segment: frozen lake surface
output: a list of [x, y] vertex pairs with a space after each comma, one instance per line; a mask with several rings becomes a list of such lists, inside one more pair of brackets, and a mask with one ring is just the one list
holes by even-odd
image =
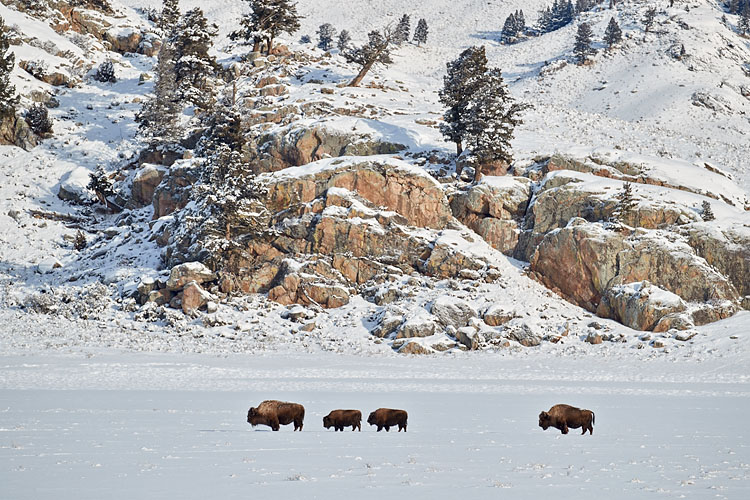
[[[123, 354], [106, 356], [0, 356], [3, 377], [0, 392], [0, 474], [4, 498], [22, 499], [145, 498], [498, 498], [503, 488], [513, 498], [542, 498], [551, 494], [566, 498], [750, 498], [750, 432], [747, 427], [750, 384], [714, 381], [745, 366], [717, 369], [709, 363], [685, 365], [707, 382], [666, 381], [675, 366], [656, 362], [631, 365], [633, 379], [594, 360], [432, 359], [353, 358], [333, 355], [229, 357]], [[364, 424], [362, 432], [323, 430], [322, 417], [335, 408], [358, 408], [366, 415], [382, 405], [409, 411], [408, 433], [379, 432]], [[305, 428], [296, 434], [289, 425], [277, 432], [245, 423], [247, 408], [269, 397], [298, 402], [306, 406]], [[543, 432], [537, 425], [537, 413], [561, 401], [596, 411], [595, 435], [581, 436], [578, 429], [565, 436], [553, 429]], [[652, 372], [656, 382], [637, 379], [639, 370]]]

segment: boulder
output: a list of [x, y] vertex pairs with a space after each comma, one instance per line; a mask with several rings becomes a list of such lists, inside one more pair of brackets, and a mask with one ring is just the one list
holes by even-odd
[[38, 263], [36, 267], [38, 273], [43, 274], [48, 274], [53, 272], [54, 270], [63, 267], [59, 260], [54, 257], [48, 257], [43, 259]]
[[598, 315], [612, 318], [631, 328], [642, 331], [653, 330], [664, 316], [685, 311], [687, 306], [679, 296], [653, 285], [647, 281], [617, 285], [607, 290], [606, 295], [599, 308]]
[[0, 144], [5, 145], [14, 145], [28, 151], [36, 147], [38, 143], [38, 139], [27, 123], [22, 117], [15, 115], [0, 117]]
[[193, 281], [187, 283], [182, 290], [182, 301], [181, 305], [182, 309], [185, 314], [190, 314], [205, 306], [210, 301], [214, 299], [212, 295], [201, 288], [197, 282]]
[[380, 338], [388, 337], [400, 327], [404, 320], [403, 316], [392, 311], [386, 310], [382, 316], [379, 324], [372, 332], [373, 335]]
[[510, 323], [505, 325], [503, 332], [508, 339], [517, 341], [517, 342], [526, 347], [532, 347], [540, 345], [542, 341], [542, 337], [536, 333], [526, 324], [526, 323], [521, 322], [517, 323]]
[[84, 204], [89, 202], [94, 198], [93, 194], [87, 187], [90, 180], [91, 171], [85, 167], [78, 167], [66, 173], [61, 180], [57, 195], [59, 199], [77, 204]]
[[190, 196], [190, 187], [197, 181], [198, 173], [195, 167], [189, 162], [182, 162], [176, 164], [166, 173], [161, 182], [155, 190], [152, 201], [154, 208], [154, 213], [153, 218], [156, 219], [172, 213], [177, 210], [184, 208], [188, 203]]
[[156, 165], [145, 164], [136, 174], [133, 180], [131, 188], [132, 199], [138, 207], [144, 206], [152, 203], [157, 186], [161, 183], [167, 170]]
[[152, 302], [159, 306], [169, 304], [175, 294], [171, 291], [166, 289], [161, 289], [159, 290], [154, 290], [149, 293], [146, 301], [147, 303]]
[[423, 316], [418, 316], [409, 319], [402, 324], [398, 331], [396, 338], [399, 339], [403, 338], [424, 337], [432, 336], [436, 332], [437, 326], [435, 322], [431, 319]]
[[501, 326], [517, 317], [516, 312], [509, 310], [504, 306], [500, 304], [494, 304], [486, 309], [483, 315], [484, 322], [489, 326]]
[[457, 341], [468, 349], [473, 350], [478, 350], [483, 340], [482, 336], [474, 327], [468, 326], [457, 329], [454, 335]]
[[398, 351], [399, 354], [413, 354], [417, 355], [432, 354], [433, 352], [430, 348], [426, 347], [415, 341], [409, 341], [399, 348]]
[[444, 326], [452, 326], [457, 329], [466, 326], [471, 318], [477, 317], [477, 312], [472, 306], [460, 298], [445, 295], [438, 298], [432, 303], [431, 312], [436, 318], [439, 323]]
[[193, 282], [197, 284], [201, 284], [208, 281], [212, 281], [216, 279], [216, 275], [202, 263], [198, 262], [188, 262], [172, 267], [170, 274], [166, 284], [166, 288], [171, 291], [182, 290], [188, 283]]

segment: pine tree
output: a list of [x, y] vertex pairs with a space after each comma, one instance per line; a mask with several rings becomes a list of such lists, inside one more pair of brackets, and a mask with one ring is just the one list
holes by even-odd
[[483, 165], [499, 162], [510, 164], [512, 159], [510, 142], [513, 136], [513, 132], [516, 126], [522, 123], [520, 114], [527, 106], [515, 103], [502, 77], [500, 69], [493, 68], [478, 76], [478, 82], [470, 82], [469, 86], [478, 89], [469, 98], [467, 109], [466, 144], [471, 149], [471, 153], [476, 165], [476, 180], [480, 176]]
[[320, 25], [317, 32], [318, 38], [318, 47], [326, 51], [330, 50], [333, 46], [333, 41], [336, 34], [336, 29], [329, 23], [325, 23]]
[[501, 33], [501, 42], [505, 44], [513, 43], [516, 37], [517, 33], [517, 24], [515, 16], [512, 12], [506, 19], [503, 26]]
[[101, 204], [110, 207], [111, 202], [107, 199], [116, 195], [113, 182], [100, 165], [96, 171], [90, 174], [90, 180], [86, 188], [93, 190]]
[[410, 17], [408, 14], [404, 14], [402, 17], [395, 30], [395, 35], [393, 41], [395, 44], [399, 45], [408, 41], [410, 36], [411, 31], [410, 24]]
[[154, 96], [145, 101], [135, 120], [139, 123], [139, 132], [148, 138], [149, 142], [152, 146], [174, 143], [180, 139], [179, 116], [181, 109], [177, 92], [177, 87], [174, 70], [173, 49], [167, 41], [159, 51], [156, 72], [156, 80], [154, 86]]
[[337, 42], [337, 47], [340, 52], [343, 53], [349, 48], [349, 44], [351, 41], [351, 37], [348, 31], [344, 29], [339, 34]]
[[516, 35], [524, 33], [526, 29], [526, 25], [525, 16], [522, 10], [518, 9], [514, 14], [515, 26]]
[[487, 60], [484, 46], [479, 47], [473, 46], [463, 51], [457, 58], [447, 64], [447, 73], [443, 79], [443, 87], [439, 92], [439, 101], [448, 108], [444, 113], [444, 122], [440, 126], [441, 133], [447, 140], [456, 144], [457, 155], [462, 154], [469, 118], [468, 108], [473, 95], [481, 84], [481, 77], [487, 70]]
[[576, 36], [574, 51], [577, 60], [579, 64], [583, 64], [588, 60], [588, 56], [594, 53], [591, 43], [593, 36], [592, 30], [588, 23], [583, 22], [579, 25]]
[[618, 201], [613, 212], [613, 218], [621, 223], [626, 223], [634, 210], [636, 205], [633, 195], [632, 184], [628, 182], [624, 182], [622, 191], [617, 195]]
[[347, 86], [357, 87], [369, 70], [377, 63], [386, 65], [392, 63], [390, 56], [391, 45], [396, 33], [387, 27], [380, 31], [374, 30], [368, 34], [369, 42], [358, 48], [348, 50], [344, 55], [347, 62], [354, 63], [360, 66], [360, 71], [356, 76]]
[[611, 17], [605, 32], [604, 36], [604, 40], [610, 48], [615, 44], [622, 40], [622, 31], [619, 26], [614, 17]]
[[655, 17], [657, 12], [656, 7], [649, 7], [646, 11], [642, 20], [646, 32], [649, 32], [655, 20]]
[[746, 35], [750, 30], [750, 1], [745, 1], [744, 5], [740, 14], [740, 18], [738, 22], [738, 29], [742, 35]]
[[207, 85], [209, 78], [213, 76], [218, 66], [213, 56], [209, 56], [208, 52], [218, 31], [217, 25], [209, 25], [201, 8], [195, 8], [185, 13], [181, 19], [176, 32], [170, 39], [174, 49], [176, 81], [178, 88], [178, 95], [183, 99], [203, 109], [207, 109], [212, 101], [213, 95]]
[[10, 76], [15, 64], [15, 56], [13, 52], [9, 51], [10, 44], [6, 26], [3, 18], [0, 16], [0, 121], [4, 118], [14, 116], [16, 107], [20, 98], [16, 95], [15, 88], [10, 82]]
[[33, 105], [26, 111], [25, 119], [32, 131], [38, 135], [43, 136], [52, 132], [52, 124], [46, 107], [42, 103]]
[[168, 37], [174, 33], [177, 28], [180, 19], [179, 0], [163, 0], [162, 9], [157, 26], [162, 37]]
[[100, 82], [105, 83], [115, 83], [117, 80], [113, 63], [110, 61], [105, 61], [98, 67], [96, 72], [94, 76], [94, 79]]
[[265, 52], [270, 55], [275, 38], [282, 33], [294, 34], [300, 27], [300, 21], [301, 17], [297, 12], [296, 4], [288, 0], [246, 0], [250, 6], [251, 12], [243, 17], [240, 22], [242, 28], [230, 34], [230, 39], [234, 40], [241, 39], [248, 42], [253, 40], [253, 52], [260, 51], [261, 42], [265, 42]]
[[420, 18], [417, 24], [414, 35], [413, 40], [419, 46], [422, 44], [427, 42], [428, 30], [427, 22], [424, 18]]
[[702, 201], [702, 207], [701, 216], [704, 221], [710, 221], [715, 220], [715, 216], [712, 210], [711, 204], [707, 201]]

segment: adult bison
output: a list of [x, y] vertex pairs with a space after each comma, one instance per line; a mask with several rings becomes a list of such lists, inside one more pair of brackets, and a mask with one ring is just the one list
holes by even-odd
[[547, 412], [542, 411], [539, 416], [539, 426], [546, 430], [550, 427], [554, 427], [560, 430], [563, 434], [567, 434], [570, 428], [576, 429], [582, 427], [583, 429], [582, 436], [588, 430], [591, 436], [593, 433], [593, 425], [595, 422], [595, 416], [594, 412], [590, 410], [577, 408], [566, 404], [559, 404], [552, 407]]
[[407, 429], [407, 421], [408, 415], [406, 411], [398, 409], [380, 408], [370, 414], [367, 421], [368, 425], [376, 425], [379, 433], [384, 427], [387, 432], [390, 427], [398, 425], [399, 432], [403, 429], [405, 433]]
[[362, 416], [360, 410], [342, 410], [340, 409], [331, 411], [327, 416], [323, 417], [323, 426], [327, 429], [334, 427], [335, 431], [343, 431], [344, 427], [351, 426], [353, 431], [357, 430], [361, 431], [361, 422]]
[[248, 412], [247, 418], [247, 422], [254, 426], [259, 425], [265, 425], [270, 426], [273, 431], [278, 431], [281, 425], [286, 425], [293, 422], [295, 431], [302, 430], [305, 410], [303, 406], [299, 404], [279, 401], [275, 400], [265, 400], [257, 407], [251, 407]]

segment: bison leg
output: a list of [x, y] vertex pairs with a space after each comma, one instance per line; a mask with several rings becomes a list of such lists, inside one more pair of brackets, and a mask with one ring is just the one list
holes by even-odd
[[380, 432], [383, 428], [382, 426], [378, 425], [377, 428], [377, 432]]
[[385, 427], [386, 432], [390, 432], [389, 431], [390, 426], [385, 426]]
[[294, 430], [297, 431], [297, 430], [301, 431], [303, 426], [303, 422], [301, 421], [295, 421], [294, 424]]
[[279, 422], [277, 418], [273, 418], [270, 422], [270, 427], [271, 427], [273, 431], [279, 431], [280, 427]]
[[568, 434], [569, 430], [569, 429], [566, 423], [564, 423], [561, 429], [562, 434]]

